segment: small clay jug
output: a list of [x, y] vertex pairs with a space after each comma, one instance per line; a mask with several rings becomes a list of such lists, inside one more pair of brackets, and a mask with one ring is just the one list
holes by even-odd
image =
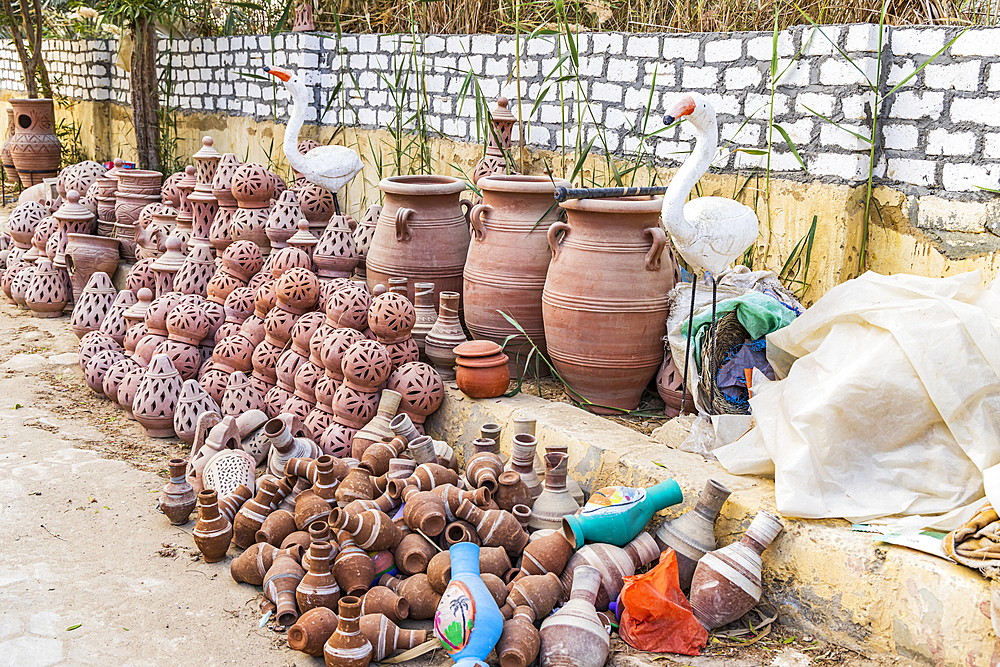
[[233, 527], [233, 541], [238, 547], [246, 549], [256, 542], [256, 535], [272, 510], [272, 503], [278, 490], [278, 483], [271, 478], [263, 478], [260, 482], [257, 495], [242, 506], [234, 518]]
[[741, 540], [715, 551], [709, 552], [698, 562], [691, 583], [690, 602], [695, 615], [706, 629], [712, 630], [739, 619], [759, 602], [762, 593], [761, 580], [762, 563], [761, 554], [783, 529], [783, 525], [777, 517], [762, 511], [757, 514]]
[[507, 355], [503, 353], [500, 345], [495, 342], [487, 340], [472, 340], [456, 346], [453, 351], [456, 356], [456, 384], [463, 393], [473, 398], [492, 398], [501, 396], [507, 391], [511, 378]]
[[529, 606], [538, 618], [545, 618], [564, 599], [564, 589], [559, 577], [552, 572], [544, 575], [530, 575], [515, 581], [504, 606], [501, 610], [506, 619], [512, 617], [514, 611], [517, 606]]
[[690, 511], [662, 525], [653, 536], [662, 551], [672, 547], [676, 554], [680, 587], [686, 593], [690, 588], [691, 580], [698, 562], [706, 553], [716, 549], [714, 523], [731, 492], [725, 486], [714, 480], [708, 480], [695, 507]]
[[502, 578], [489, 573], [481, 573], [481, 578], [493, 597], [498, 606], [502, 607], [505, 603], [509, 593], [506, 584]]
[[263, 587], [265, 596], [276, 605], [276, 619], [279, 624], [287, 627], [293, 625], [298, 618], [299, 612], [296, 603], [296, 589], [305, 574], [300, 564], [292, 557], [281, 553], [273, 561], [265, 576]]
[[411, 533], [402, 537], [394, 552], [394, 558], [397, 569], [404, 575], [409, 576], [425, 572], [429, 562], [438, 551], [425, 537], [417, 533]]
[[335, 495], [337, 502], [345, 504], [349, 503], [355, 500], [370, 500], [374, 498], [375, 490], [371, 480], [370, 472], [366, 468], [356, 467], [350, 469], [347, 474], [338, 486]]
[[389, 516], [377, 509], [371, 509], [355, 514], [349, 513], [339, 508], [334, 508], [331, 512], [329, 519], [330, 526], [335, 529], [343, 530], [351, 534], [355, 542], [359, 547], [368, 551], [378, 551], [395, 549], [402, 538], [402, 533]]
[[341, 590], [331, 570], [331, 564], [333, 548], [330, 542], [311, 542], [309, 550], [309, 569], [299, 583], [295, 593], [295, 597], [300, 611], [304, 612], [317, 607], [334, 608], [341, 596]]
[[456, 513], [463, 500], [469, 500], [482, 509], [491, 509], [492, 494], [486, 487], [470, 491], [461, 490], [456, 486], [449, 483], [434, 487], [433, 492], [445, 501], [445, 515], [448, 522], [455, 522], [458, 518]]
[[334, 562], [333, 570], [337, 581], [343, 591], [352, 596], [362, 595], [369, 589], [375, 574], [375, 566], [368, 554], [359, 548], [348, 533], [342, 531], [337, 534], [341, 549]]
[[389, 575], [382, 576], [378, 583], [389, 588], [408, 601], [410, 618], [414, 620], [425, 620], [433, 618], [437, 606], [442, 595], [433, 589], [426, 574], [421, 573], [408, 577], [404, 581]]
[[[372, 476], [380, 476], [388, 473], [390, 462], [407, 450], [407, 443], [401, 438], [397, 436], [371, 444], [365, 448], [361, 458], [361, 467], [369, 471]], [[384, 389], [383, 396], [388, 391]]]
[[475, 488], [487, 488], [492, 495], [496, 494], [498, 487], [498, 478], [502, 472], [503, 464], [498, 455], [488, 451], [482, 451], [469, 458], [466, 465], [466, 478], [469, 484]]
[[360, 631], [359, 622], [361, 611], [361, 600], [354, 596], [347, 596], [339, 600], [338, 626], [324, 646], [324, 659], [327, 667], [367, 667], [370, 663], [372, 656], [372, 645]]
[[453, 350], [456, 346], [467, 341], [459, 316], [459, 306], [460, 296], [458, 292], [441, 291], [440, 296], [440, 304], [438, 317], [434, 325], [427, 334], [424, 341], [424, 353], [431, 361], [443, 381], [454, 381], [456, 377], [455, 362], [457, 356]]
[[594, 603], [601, 580], [601, 573], [595, 567], [583, 566], [579, 570], [571, 590], [569, 601], [557, 612], [543, 622], [539, 632], [541, 643], [540, 663], [542, 667], [556, 667], [562, 665], [572, 665], [580, 667], [603, 667], [610, 648], [610, 638], [596, 612]]
[[278, 547], [286, 537], [296, 530], [296, 526], [293, 514], [285, 509], [277, 509], [269, 514], [259, 530], [255, 533], [255, 538], [258, 543], [264, 542], [272, 545]]
[[581, 508], [572, 497], [566, 485], [568, 454], [560, 452], [550, 452], [543, 457], [546, 464], [545, 488], [532, 505], [532, 513], [529, 523], [530, 528], [534, 530], [543, 529], [560, 529], [562, 524], [562, 518], [566, 515], [575, 513]]
[[449, 468], [433, 463], [423, 463], [418, 466], [410, 477], [404, 480], [390, 480], [387, 484], [387, 493], [396, 498], [402, 497], [403, 490], [408, 487], [414, 487], [421, 491], [428, 491], [440, 485], [447, 484], [457, 485], [458, 477], [457, 473]]
[[635, 539], [623, 548], [608, 544], [588, 544], [576, 551], [569, 559], [560, 576], [565, 590], [572, 590], [576, 568], [589, 565], [598, 568], [601, 574], [600, 586], [597, 592], [595, 606], [601, 610], [607, 609], [612, 601], [616, 600], [623, 585], [624, 578], [633, 575], [637, 569], [656, 561], [659, 557], [659, 550], [655, 542], [648, 533], [640, 533]]
[[531, 575], [543, 575], [549, 573], [560, 575], [573, 552], [573, 547], [560, 531], [555, 531], [544, 536], [529, 542], [524, 551], [520, 566], [520, 572], [516, 575], [515, 580]]
[[314, 493], [310, 488], [302, 492], [295, 498], [295, 524], [298, 530], [307, 530], [308, 526], [313, 522], [319, 520], [327, 521], [331, 510], [330, 506], [325, 500]]
[[232, 527], [229, 521], [220, 512], [218, 497], [215, 489], [205, 489], [198, 494], [199, 519], [192, 533], [195, 543], [207, 563], [219, 562], [224, 559], [232, 538]]
[[496, 647], [496, 652], [500, 660], [500, 667], [527, 667], [534, 661], [538, 654], [540, 646], [540, 639], [538, 631], [534, 626], [535, 614], [529, 606], [519, 606], [514, 610], [513, 617], [505, 622], [501, 636]]
[[502, 546], [513, 559], [519, 556], [528, 542], [528, 535], [521, 527], [518, 521], [511, 513], [501, 510], [483, 510], [477, 507], [469, 501], [464, 500], [456, 513], [458, 517], [474, 525], [484, 546]]
[[287, 642], [289, 647], [315, 657], [322, 656], [325, 643], [334, 632], [338, 624], [338, 617], [332, 610], [325, 607], [315, 607], [303, 613], [298, 619], [294, 625], [289, 628], [287, 635]]
[[481, 546], [481, 541], [473, 525], [465, 521], [460, 520], [456, 520], [447, 525], [442, 536], [442, 548], [449, 548], [453, 545], [462, 542], [471, 542]]
[[427, 630], [417, 630], [401, 629], [384, 614], [371, 613], [360, 616], [360, 629], [362, 633], [373, 647], [372, 660], [381, 661], [396, 651], [413, 648], [425, 642], [427, 638]]
[[234, 581], [246, 583], [256, 586], [263, 586], [264, 577], [277, 555], [286, 554], [298, 560], [302, 555], [301, 549], [297, 546], [283, 550], [265, 542], [259, 542], [251, 546], [231, 562], [230, 571]]
[[498, 488], [493, 499], [500, 508], [507, 511], [512, 511], [515, 505], [530, 505], [533, 500], [528, 490], [521, 477], [517, 472], [512, 471], [508, 471], [501, 474], [498, 479]]
[[[534, 435], [523, 433], [513, 435], [511, 457], [506, 469], [517, 473], [520, 477], [531, 497], [532, 502], [543, 492], [543, 484], [534, 467], [534, 461], [536, 457], [537, 440]], [[527, 503], [530, 507], [532, 503]]]
[[407, 486], [401, 496], [404, 502], [403, 515], [403, 521], [413, 530], [419, 530], [429, 537], [436, 537], [442, 533], [447, 523], [445, 515], [445, 503], [441, 497], [429, 491], [421, 491], [415, 486]]
[[397, 623], [408, 618], [409, 614], [409, 603], [402, 597], [387, 587], [382, 585], [373, 587], [366, 592], [362, 599], [361, 614], [382, 614]]
[[159, 508], [167, 517], [172, 525], [182, 525], [188, 522], [191, 512], [195, 509], [197, 502], [196, 494], [186, 478], [187, 460], [175, 458], [170, 460], [168, 465], [170, 480], [164, 487], [161, 493], [159, 501]]

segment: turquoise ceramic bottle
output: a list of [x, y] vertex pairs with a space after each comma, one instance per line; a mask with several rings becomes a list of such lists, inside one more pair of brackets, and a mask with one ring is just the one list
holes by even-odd
[[434, 619], [434, 633], [458, 667], [469, 667], [486, 666], [485, 660], [500, 638], [504, 619], [493, 597], [480, 577], [479, 560], [479, 546], [468, 541], [455, 544], [449, 549], [452, 577], [437, 607]]
[[656, 512], [682, 501], [683, 496], [679, 486], [674, 480], [667, 480], [647, 489], [616, 486], [606, 487], [594, 492], [578, 514], [564, 516], [562, 524], [562, 531], [568, 541], [578, 549], [587, 541], [607, 543], [623, 547], [638, 535]]

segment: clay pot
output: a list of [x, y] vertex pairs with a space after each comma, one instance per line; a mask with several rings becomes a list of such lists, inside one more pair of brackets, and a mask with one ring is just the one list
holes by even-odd
[[336, 614], [330, 609], [323, 607], [315, 607], [303, 613], [288, 631], [287, 636], [288, 646], [294, 650], [300, 651], [316, 657], [322, 656], [324, 645], [336, 629], [338, 622]]
[[357, 546], [348, 534], [340, 533], [337, 538], [342, 548], [335, 560], [333, 570], [338, 583], [343, 591], [350, 595], [363, 595], [370, 587], [375, 575], [375, 565], [371, 558]]
[[[385, 440], [392, 440], [394, 435], [390, 425], [391, 420], [395, 417], [402, 397], [398, 392], [386, 389], [381, 392], [376, 415], [363, 427], [356, 434], [352, 443], [352, 457], [364, 461], [368, 448], [374, 443]], [[381, 447], [369, 456], [370, 472], [376, 476], [384, 474], [388, 469], [388, 461], [402, 452], [406, 448], [406, 443], [400, 441], [400, 448], [388, 447]]]
[[502, 175], [482, 178], [478, 185], [482, 189], [483, 203], [473, 208], [470, 217], [472, 236], [464, 272], [463, 299], [466, 325], [474, 338], [492, 341], [503, 346], [508, 357], [511, 376], [534, 373], [536, 364], [526, 364], [531, 345], [522, 333], [500, 315], [498, 311], [512, 315], [542, 355], [546, 350], [542, 314], [542, 295], [550, 259], [547, 234], [550, 225], [559, 219], [560, 211], [552, 206], [554, 187], [571, 185], [566, 181], [553, 181], [547, 176]]
[[374, 496], [374, 488], [371, 482], [369, 471], [363, 468], [355, 467], [348, 471], [347, 475], [340, 484], [337, 489], [336, 496], [336, 501], [346, 504], [358, 499], [367, 500], [371, 500]]
[[533, 530], [544, 529], [560, 529], [562, 524], [562, 519], [565, 515], [575, 513], [580, 507], [567, 489], [566, 480], [568, 461], [568, 455], [561, 452], [550, 452], [543, 457], [547, 468], [543, 491], [532, 505], [532, 512], [529, 525]]
[[402, 537], [394, 552], [394, 556], [396, 567], [402, 574], [409, 576], [425, 572], [431, 559], [438, 551], [425, 537], [416, 533], [411, 533]]
[[[556, 222], [549, 227], [548, 236], [553, 256], [547, 276], [542, 301], [548, 353], [561, 377], [581, 396], [592, 403], [584, 406], [603, 415], [637, 408], [643, 391], [662, 363], [662, 340], [668, 308], [666, 296], [675, 283], [673, 261], [660, 261], [667, 246], [666, 236], [659, 223], [660, 198], [634, 198], [571, 200], [560, 204], [568, 212], [568, 223]], [[560, 232], [566, 232], [561, 241], [557, 238]]]
[[612, 601], [616, 600], [621, 590], [624, 578], [633, 575], [637, 569], [656, 561], [659, 557], [659, 551], [654, 540], [646, 533], [642, 533], [623, 548], [608, 544], [588, 544], [576, 551], [569, 560], [560, 576], [565, 590], [573, 589], [574, 571], [579, 567], [588, 565], [598, 569], [601, 577], [601, 584], [597, 593], [595, 605], [599, 610], [606, 610]]
[[279, 624], [287, 627], [293, 625], [298, 618], [299, 612], [296, 603], [296, 589], [304, 575], [304, 571], [299, 563], [290, 556], [282, 554], [275, 557], [264, 578], [263, 590], [266, 597], [276, 605], [276, 619]]
[[425, 642], [427, 638], [427, 630], [415, 630], [401, 629], [384, 614], [371, 613], [360, 616], [360, 631], [373, 647], [372, 660], [379, 661], [387, 657], [396, 651], [413, 648]]
[[596, 568], [584, 566], [579, 569], [579, 573], [572, 587], [569, 601], [557, 612], [543, 622], [539, 632], [541, 643], [540, 665], [544, 667], [572, 664], [581, 667], [602, 667], [608, 656], [610, 645], [610, 638], [596, 612], [594, 603], [601, 580], [601, 574]]
[[440, 293], [440, 303], [438, 319], [426, 336], [424, 342], [424, 352], [434, 365], [435, 369], [443, 380], [451, 381], [456, 379], [455, 362], [457, 356], [454, 351], [455, 347], [467, 341], [458, 312], [460, 296], [458, 292], [445, 291]]
[[42, 183], [44, 178], [56, 178], [61, 155], [61, 143], [55, 133], [54, 105], [52, 99], [13, 99], [8, 100], [13, 110], [15, 123], [14, 128], [15, 134], [8, 144], [13, 164], [17, 171], [21, 183], [25, 188]]
[[117, 240], [82, 234], [71, 233], [67, 235], [66, 260], [66, 265], [70, 275], [74, 294], [77, 299], [81, 297], [90, 278], [95, 272], [102, 272], [110, 276], [114, 274], [118, 266], [119, 253]]
[[307, 531], [300, 530], [291, 533], [282, 540], [280, 547], [282, 549], [289, 549], [297, 547], [306, 553], [311, 545], [311, 537]]
[[691, 580], [698, 562], [705, 554], [716, 549], [716, 543], [714, 527], [715, 521], [731, 492], [722, 484], [714, 480], [708, 480], [696, 505], [692, 510], [683, 515], [663, 524], [655, 533], [654, 538], [661, 551], [672, 548], [676, 554], [680, 587], [686, 593], [690, 588]]
[[433, 492], [445, 501], [445, 517], [450, 522], [457, 521], [457, 510], [463, 501], [468, 500], [483, 509], [491, 508], [492, 495], [487, 487], [474, 490], [461, 490], [451, 484], [443, 484], [434, 487]]
[[400, 496], [404, 500], [403, 521], [413, 530], [418, 530], [429, 537], [435, 537], [441, 534], [446, 526], [445, 509], [445, 504], [442, 498], [432, 492], [420, 491], [416, 486], [408, 486]]
[[[366, 446], [361, 457], [361, 467], [368, 471], [372, 476], [379, 476], [386, 475], [390, 469], [390, 463], [403, 453], [407, 449], [405, 441], [397, 436], [390, 439], [376, 442], [370, 446]], [[383, 399], [388, 392], [392, 401], [396, 401], [390, 395], [397, 393], [385, 389], [382, 393]], [[356, 444], [359, 436], [355, 435]]]
[[[38, 260], [34, 271], [30, 275], [27, 270], [20, 272], [19, 277], [27, 275], [29, 280], [23, 298], [26, 305], [32, 312], [33, 317], [45, 318], [60, 317], [70, 298], [69, 285], [64, 281], [61, 273], [62, 269], [55, 267], [49, 259], [43, 258]], [[12, 288], [12, 293], [16, 294], [17, 290]]]
[[558, 576], [552, 572], [544, 575], [529, 575], [516, 580], [509, 593], [507, 601], [501, 610], [505, 617], [511, 617], [516, 606], [529, 606], [537, 617], [544, 618], [561, 602], [564, 596], [563, 586]]
[[759, 602], [762, 593], [761, 582], [761, 554], [784, 527], [778, 518], [766, 512], [759, 512], [751, 523], [741, 541], [708, 553], [698, 562], [691, 583], [690, 601], [694, 614], [706, 629], [712, 630], [739, 619]]
[[331, 511], [328, 503], [309, 489], [298, 494], [295, 500], [295, 524], [299, 530], [306, 530], [309, 525], [314, 521], [320, 520], [327, 521]]
[[500, 510], [489, 510], [485, 511], [477, 507], [469, 501], [464, 500], [456, 513], [458, 517], [469, 522], [475, 526], [484, 546], [492, 547], [501, 546], [513, 557], [519, 556], [528, 542], [528, 535], [521, 527], [518, 521], [511, 513]]
[[534, 467], [534, 461], [536, 457], [537, 441], [534, 435], [523, 433], [513, 435], [511, 459], [506, 468], [517, 473], [524, 484], [533, 502], [543, 492], [543, 484]]
[[232, 217], [230, 225], [230, 237], [233, 241], [240, 240], [247, 240], [255, 242], [265, 254], [270, 251], [270, 242], [266, 234], [266, 224], [271, 200], [275, 193], [275, 182], [265, 168], [260, 165], [249, 163], [238, 167], [232, 177], [232, 194], [237, 201], [239, 207]]
[[278, 483], [265, 477], [261, 482], [256, 496], [242, 506], [233, 521], [233, 541], [238, 547], [246, 549], [256, 542], [256, 534], [261, 528], [268, 515], [272, 512], [272, 504], [275, 495], [278, 490]]
[[132, 414], [143, 428], [147, 436], [157, 438], [174, 437], [173, 418], [182, 387], [181, 377], [167, 356], [163, 354], [155, 354], [152, 359], [138, 387], [136, 395], [132, 403]]
[[[218, 502], [220, 514], [231, 524], [236, 514], [243, 505], [252, 498], [253, 492], [246, 486], [241, 484], [236, 486], [232, 492], [225, 496], [220, 498]], [[252, 470], [250, 478], [252, 481]]]
[[286, 537], [296, 530], [294, 515], [290, 512], [284, 509], [277, 509], [269, 514], [259, 530], [255, 533], [255, 538], [258, 543], [265, 542], [278, 548]]
[[332, 609], [340, 598], [341, 591], [332, 572], [331, 567], [333, 548], [330, 542], [311, 542], [309, 553], [309, 570], [300, 582], [296, 591], [296, 597], [300, 611], [304, 612], [317, 607], [323, 607]]
[[378, 204], [373, 204], [367, 209], [353, 232], [353, 236], [359, 257], [359, 264], [357, 268], [357, 272], [362, 278], [366, 276], [366, 257], [374, 236], [377, 223], [382, 210], [382, 206]]
[[269, 420], [264, 424], [264, 432], [270, 441], [271, 445], [268, 455], [268, 471], [273, 475], [280, 477], [284, 475], [287, 462], [294, 458], [317, 458], [320, 453], [318, 447], [311, 441], [306, 438], [293, 437], [293, 429], [302, 427], [291, 415], [285, 414], [277, 418]]
[[540, 645], [540, 639], [538, 631], [534, 625], [535, 615], [529, 606], [519, 606], [514, 610], [512, 618], [504, 622], [503, 631], [496, 647], [496, 652], [500, 661], [500, 667], [528, 667], [537, 657]]
[[[586, 501], [585, 496], [582, 489], [577, 481], [567, 474], [566, 479], [566, 487], [570, 494], [578, 505], [582, 507]], [[564, 443], [555, 443], [551, 442], [545, 445], [545, 453], [560, 453], [568, 455], [568, 445]], [[539, 476], [547, 476], [547, 465], [542, 458], [541, 462], [537, 456], [535, 462], [536, 474], [541, 463], [544, 472]], [[567, 472], [568, 474], [568, 458], [567, 460]]]
[[179, 439], [191, 445], [194, 441], [198, 415], [208, 411], [219, 411], [218, 405], [196, 380], [185, 380], [182, 386], [173, 419], [173, 429]]
[[498, 488], [494, 496], [494, 500], [501, 509], [508, 511], [512, 511], [515, 505], [526, 505], [530, 506], [532, 499], [530, 494], [526, 486], [517, 472], [511, 471], [500, 474], [498, 481]]
[[8, 106], [6, 110], [7, 116], [7, 130], [4, 143], [0, 149], [0, 163], [2, 163], [5, 179], [13, 184], [20, 185], [20, 181], [10, 150], [10, 143], [16, 132], [13, 107]]
[[319, 276], [325, 278], [349, 277], [360, 260], [353, 238], [350, 223], [355, 222], [347, 216], [334, 215], [330, 219], [318, 242], [314, 248], [312, 256]]
[[231, 562], [230, 570], [233, 581], [248, 583], [257, 586], [262, 586], [265, 575], [276, 557], [283, 553], [297, 559], [302, 555], [298, 546], [285, 550], [281, 550], [274, 546], [265, 542], [259, 542], [252, 545]]
[[111, 308], [117, 293], [108, 274], [101, 272], [95, 272], [91, 276], [85, 288], [76, 301], [70, 321], [70, 325], [76, 335], [81, 338], [89, 332], [98, 329]]
[[498, 478], [501, 474], [503, 469], [503, 463], [496, 454], [487, 451], [478, 453], [469, 458], [466, 465], [466, 480], [475, 488], [485, 488], [490, 492], [491, 496], [498, 491]]
[[205, 244], [198, 244], [190, 249], [184, 263], [174, 276], [173, 286], [174, 290], [186, 294], [196, 294], [204, 298], [207, 297], [208, 284], [215, 270], [215, 264], [211, 254], [212, 250], [210, 246]]
[[419, 282], [414, 284], [414, 298], [413, 305], [415, 316], [415, 322], [411, 330], [412, 339], [416, 342], [421, 361], [426, 361], [424, 346], [426, 336], [432, 328], [437, 319], [436, 302], [434, 296], [434, 283], [426, 282]]
[[365, 593], [362, 599], [361, 614], [382, 614], [392, 621], [397, 623], [408, 618], [409, 614], [409, 603], [390, 589], [384, 586], [375, 586]]
[[328, 667], [367, 667], [370, 663], [373, 649], [371, 644], [360, 631], [359, 622], [361, 611], [361, 602], [357, 597], [349, 596], [341, 599], [339, 604], [338, 625], [337, 629], [324, 646], [324, 659]]
[[420, 573], [402, 580], [386, 575], [379, 579], [379, 585], [386, 586], [407, 600], [409, 607], [409, 617], [414, 620], [424, 620], [432, 618], [440, 601], [441, 594], [433, 589], [426, 574]]
[[531, 575], [543, 575], [549, 573], [561, 575], [565, 566], [573, 552], [573, 547], [560, 531], [556, 531], [532, 541], [525, 547], [520, 566], [520, 572], [516, 575], [515, 580]]
[[231, 416], [237, 416], [251, 410], [263, 410], [265, 406], [262, 397], [252, 386], [244, 372], [236, 371], [230, 377], [220, 406], [223, 415]]
[[220, 513], [217, 492], [213, 489], [205, 489], [198, 494], [199, 519], [192, 533], [195, 543], [207, 563], [212, 563], [220, 561], [225, 557], [232, 537], [232, 527], [229, 521]]
[[334, 508], [331, 512], [329, 520], [331, 527], [350, 533], [359, 547], [368, 551], [394, 550], [403, 537], [399, 529], [386, 514], [376, 509], [366, 510], [357, 514], [348, 513], [338, 508]]
[[449, 548], [454, 544], [462, 542], [471, 542], [481, 546], [481, 541], [473, 525], [461, 520], [451, 522], [447, 525], [442, 535], [442, 548]]
[[379, 187], [385, 194], [385, 201], [377, 222], [373, 239], [366, 256], [366, 273], [369, 289], [380, 283], [387, 284], [390, 277], [408, 276], [408, 299], [413, 300], [413, 282], [433, 280], [437, 291], [461, 292], [462, 286], [462, 272], [469, 246], [468, 219], [467, 213], [472, 203], [459, 199], [466, 186], [461, 180], [444, 176], [397, 176], [381, 180]]
[[187, 482], [185, 474], [187, 465], [187, 460], [174, 458], [169, 461], [169, 468], [170, 481], [164, 486], [159, 499], [159, 508], [167, 517], [172, 525], [182, 525], [188, 522], [190, 515], [197, 503], [197, 497], [191, 485]]
[[404, 480], [390, 480], [387, 485], [387, 493], [396, 498], [403, 498], [403, 492], [408, 487], [414, 487], [418, 490], [424, 491], [433, 489], [437, 486], [448, 484], [455, 485], [458, 480], [458, 475], [453, 470], [434, 463], [425, 463], [418, 466], [410, 477]]

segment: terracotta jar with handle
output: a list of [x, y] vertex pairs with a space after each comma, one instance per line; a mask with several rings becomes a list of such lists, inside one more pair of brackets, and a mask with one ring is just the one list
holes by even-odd
[[415, 282], [434, 282], [436, 295], [443, 291], [462, 292], [462, 276], [469, 245], [468, 218], [471, 202], [460, 198], [466, 183], [456, 178], [438, 175], [389, 176], [378, 184], [386, 197], [366, 259], [366, 272], [368, 287], [373, 290], [377, 284], [388, 285], [391, 277], [404, 276], [408, 277], [407, 298], [413, 302]]
[[13, 99], [9, 100], [14, 113], [14, 138], [8, 143], [13, 164], [24, 187], [42, 183], [43, 179], [57, 177], [61, 154], [61, 143], [55, 133], [54, 105], [52, 99]]
[[504, 349], [508, 356], [511, 375], [516, 378], [518, 371], [534, 372], [534, 362], [525, 370], [525, 362], [531, 346], [519, 330], [497, 311], [507, 313], [519, 324], [542, 353], [546, 350], [542, 313], [542, 295], [550, 259], [547, 237], [549, 226], [560, 219], [561, 211], [554, 203], [553, 194], [557, 186], [571, 187], [566, 180], [553, 180], [547, 176], [497, 175], [481, 178], [477, 184], [482, 191], [483, 203], [474, 207], [470, 214], [472, 238], [464, 271], [465, 322], [474, 338], [489, 340], [501, 345], [511, 336]]
[[662, 338], [666, 333], [667, 295], [674, 285], [674, 268], [665, 233], [659, 220], [662, 199], [646, 197], [622, 198], [569, 200], [560, 204], [568, 213], [568, 222], [554, 222], [547, 231], [552, 257], [542, 297], [542, 309], [547, 349], [555, 367], [571, 389], [588, 402], [583, 406], [601, 415], [636, 409], [644, 390], [662, 362]]

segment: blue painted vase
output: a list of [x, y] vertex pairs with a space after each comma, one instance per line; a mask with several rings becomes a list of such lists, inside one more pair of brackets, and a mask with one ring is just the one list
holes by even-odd
[[434, 634], [458, 667], [486, 666], [485, 660], [500, 638], [504, 619], [494, 599], [480, 577], [479, 560], [479, 545], [467, 542], [453, 544], [449, 550], [451, 561], [451, 579], [437, 607], [434, 619]]

